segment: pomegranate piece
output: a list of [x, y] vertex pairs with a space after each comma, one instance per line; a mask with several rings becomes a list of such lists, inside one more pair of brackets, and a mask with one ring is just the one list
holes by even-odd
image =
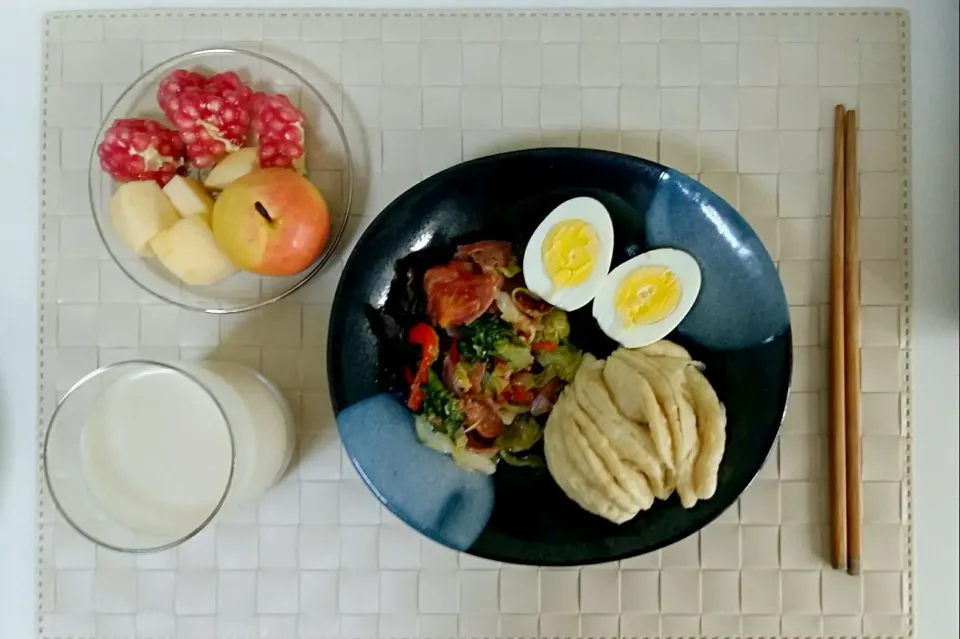
[[201, 86], [194, 76], [177, 69], [161, 81], [161, 89], [158, 93], [158, 101], [176, 127], [186, 147], [186, 154], [192, 165], [199, 169], [209, 168], [225, 155], [241, 148], [247, 137], [249, 127], [252, 90], [233, 72], [220, 73], [205, 79]]
[[189, 89], [202, 89], [206, 83], [206, 77], [199, 73], [183, 69], [176, 69], [163, 78], [158, 86], [157, 101], [163, 112], [172, 122], [179, 106], [179, 100], [180, 94]]
[[101, 167], [117, 181], [156, 180], [162, 187], [183, 167], [184, 144], [177, 132], [168, 129], [157, 121], [144, 119], [118, 119], [111, 124], [97, 150]]
[[305, 154], [304, 114], [292, 104], [286, 95], [258, 93], [253, 98], [251, 127], [258, 139], [258, 155], [261, 167], [300, 168], [297, 163]]

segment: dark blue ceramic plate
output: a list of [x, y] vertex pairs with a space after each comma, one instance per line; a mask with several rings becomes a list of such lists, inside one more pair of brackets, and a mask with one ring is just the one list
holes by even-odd
[[[342, 440], [361, 477], [392, 512], [422, 533], [447, 546], [493, 560], [542, 565], [583, 564], [610, 561], [655, 550], [696, 532], [733, 504], [756, 475], [775, 442], [785, 408], [792, 367], [792, 350], [788, 309], [776, 268], [755, 233], [733, 208], [701, 184], [674, 170], [631, 156], [583, 149], [537, 149], [493, 156], [458, 165], [413, 187], [388, 206], [367, 229], [347, 262], [333, 304], [328, 345], [329, 382]], [[379, 344], [368, 319], [370, 310], [386, 303], [400, 258], [433, 254], [434, 265], [449, 260], [458, 241], [509, 239], [521, 250], [540, 221], [561, 201], [586, 194], [603, 202], [611, 214], [616, 235], [613, 266], [646, 250], [662, 247], [682, 248], [698, 261], [703, 277], [701, 294], [691, 312], [671, 336], [707, 365], [705, 373], [728, 410], [727, 442], [715, 496], [685, 511], [676, 496], [620, 526], [585, 512], [565, 497], [546, 471], [500, 465], [493, 478], [462, 471], [449, 458], [416, 443], [411, 414], [384, 387], [380, 377]], [[598, 330], [587, 306], [571, 315], [571, 342], [601, 358], [617, 346]]]

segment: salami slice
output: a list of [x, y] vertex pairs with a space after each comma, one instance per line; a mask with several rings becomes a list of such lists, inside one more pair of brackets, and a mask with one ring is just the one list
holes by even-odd
[[486, 396], [480, 395], [469, 395], [463, 400], [462, 409], [465, 416], [465, 429], [475, 431], [479, 436], [489, 439], [495, 438], [502, 433], [504, 425], [498, 414], [496, 403]]
[[471, 260], [481, 268], [484, 273], [501, 275], [512, 266], [516, 266], [516, 261], [511, 244], [504, 241], [488, 240], [459, 246], [454, 259]]

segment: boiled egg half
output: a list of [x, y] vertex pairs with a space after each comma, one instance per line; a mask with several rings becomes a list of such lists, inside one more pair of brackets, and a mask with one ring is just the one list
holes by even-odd
[[570, 312], [580, 308], [592, 300], [610, 268], [613, 251], [613, 226], [607, 209], [597, 200], [589, 197], [577, 197], [563, 203], [552, 211], [537, 228], [526, 247], [523, 260], [523, 273], [527, 288], [554, 306]]
[[692, 308], [701, 288], [701, 271], [693, 257], [682, 251], [674, 249], [655, 249], [633, 258], [616, 267], [603, 281], [593, 303], [592, 313], [604, 333], [627, 348], [637, 348], [646, 346], [663, 338], [676, 328]]

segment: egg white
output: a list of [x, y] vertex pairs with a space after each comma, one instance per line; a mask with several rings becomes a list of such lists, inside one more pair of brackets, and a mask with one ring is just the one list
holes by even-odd
[[[527, 288], [554, 306], [567, 311], [579, 309], [590, 302], [609, 271], [613, 252], [614, 237], [612, 221], [606, 208], [596, 199], [588, 197], [577, 197], [564, 202], [552, 211], [537, 227], [526, 247], [523, 260], [523, 274]], [[554, 226], [570, 219], [578, 219], [590, 225], [597, 232], [598, 244], [592, 272], [584, 282], [576, 286], [556, 287], [548, 275], [543, 259], [543, 245], [547, 235]]]
[[[627, 348], [640, 348], [664, 338], [686, 317], [696, 300], [701, 287], [701, 270], [695, 259], [687, 253], [676, 249], [657, 249], [642, 254], [624, 262], [611, 271], [601, 284], [593, 303], [592, 314], [605, 334]], [[665, 318], [657, 322], [635, 326], [624, 323], [617, 312], [615, 301], [617, 291], [626, 276], [635, 270], [647, 266], [661, 266], [670, 269], [680, 282], [681, 296], [676, 308]]]

